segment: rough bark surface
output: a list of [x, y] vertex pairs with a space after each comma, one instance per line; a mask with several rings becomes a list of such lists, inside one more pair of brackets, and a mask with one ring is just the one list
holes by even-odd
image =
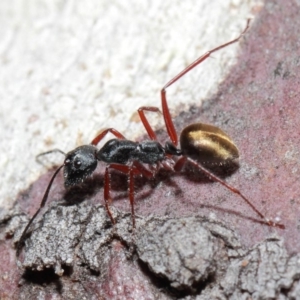
[[[203, 217], [163, 218], [150, 217], [146, 218], [138, 217], [136, 230], [132, 232], [131, 216], [113, 209], [118, 224], [113, 228], [104, 208], [99, 205], [91, 206], [88, 201], [67, 205], [63, 201], [52, 205], [30, 231], [22, 254], [18, 263], [22, 277], [19, 290], [15, 292], [13, 299], [28, 299], [34, 297], [70, 299], [279, 299], [299, 299], [300, 255], [289, 256], [280, 238], [270, 238], [249, 249], [244, 249], [235, 233], [220, 222]], [[10, 236], [15, 233], [15, 243], [27, 222], [23, 215], [11, 214], [1, 221], [6, 224], [5, 231], [2, 226], [1, 235]], [[18, 272], [14, 266], [12, 273]]]

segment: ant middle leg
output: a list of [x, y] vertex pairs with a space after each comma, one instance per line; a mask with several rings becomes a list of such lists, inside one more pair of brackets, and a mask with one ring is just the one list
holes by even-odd
[[112, 200], [110, 194], [111, 184], [111, 180], [110, 176], [109, 169], [113, 169], [121, 172], [122, 173], [127, 174], [129, 178], [128, 183], [129, 181], [129, 198], [131, 207], [132, 223], [133, 228], [135, 228], [135, 222], [134, 199], [134, 193], [135, 195], [134, 186], [134, 176], [141, 175], [147, 178], [153, 178], [154, 172], [146, 168], [141, 164], [137, 162], [133, 162], [132, 165], [111, 164], [107, 166], [105, 171], [104, 186], [104, 194], [105, 206], [109, 216], [113, 224], [116, 223], [110, 210], [109, 206]]

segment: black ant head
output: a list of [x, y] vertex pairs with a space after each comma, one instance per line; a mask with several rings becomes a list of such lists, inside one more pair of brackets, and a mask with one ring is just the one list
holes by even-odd
[[84, 145], [77, 148], [67, 153], [64, 163], [64, 172], [63, 170], [64, 176], [65, 186], [67, 187], [71, 186], [76, 185], [82, 182], [89, 176], [93, 173], [97, 166], [97, 157], [96, 159], [97, 148], [92, 145]]

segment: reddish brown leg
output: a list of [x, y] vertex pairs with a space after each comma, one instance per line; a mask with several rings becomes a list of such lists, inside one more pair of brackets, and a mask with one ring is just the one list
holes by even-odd
[[174, 169], [177, 171], [183, 170], [182, 169], [187, 160], [199, 169], [209, 178], [216, 182], [218, 182], [228, 189], [232, 192], [239, 195], [252, 209], [254, 211], [270, 226], [275, 226], [285, 230], [285, 226], [283, 224], [277, 223], [274, 222], [269, 220], [252, 204], [239, 190], [232, 186], [227, 183], [215, 175], [200, 164], [188, 157], [182, 156], [176, 163]]
[[134, 202], [134, 176], [133, 167], [132, 165], [129, 169], [129, 197], [131, 208], [132, 223], [132, 227], [135, 228], [135, 219]]
[[131, 166], [115, 164], [111, 164], [106, 167], [105, 175], [104, 192], [105, 205], [109, 216], [111, 219], [113, 224], [115, 224], [115, 221], [109, 208], [109, 205], [111, 201], [110, 192], [110, 178], [109, 169], [114, 169], [126, 174], [129, 176], [129, 197], [131, 208], [132, 220], [133, 228], [135, 228], [135, 223], [134, 200], [134, 176], [143, 174], [142, 175], [148, 178], [154, 177], [153, 176], [153, 172], [147, 169], [141, 164], [137, 162], [133, 162]]
[[[113, 224], [115, 224], [115, 221], [109, 208], [110, 203], [112, 202], [110, 194], [111, 184], [111, 178], [110, 174], [109, 169], [114, 169], [120, 171], [120, 172], [128, 174], [130, 170], [130, 167], [125, 165], [113, 164], [111, 164], [107, 166], [105, 170], [104, 183], [104, 194], [105, 206], [108, 214]], [[131, 172], [133, 175], [137, 175], [141, 173], [136, 169], [132, 169]]]
[[110, 166], [108, 165], [105, 170], [104, 183], [104, 194], [105, 206], [108, 214], [110, 218], [112, 223], [115, 224], [115, 221], [109, 208], [110, 202], [111, 202], [110, 191], [110, 185], [111, 187], [110, 179], [110, 175], [109, 170]]
[[110, 191], [111, 186], [110, 183], [110, 176], [109, 169], [114, 169], [122, 172], [128, 174], [129, 178], [129, 196], [131, 207], [132, 220], [133, 228], [135, 227], [135, 223], [134, 204], [134, 182], [133, 178], [135, 174], [139, 174], [138, 170], [135, 169], [131, 166], [121, 165], [115, 164], [111, 164], [106, 167], [105, 175], [104, 188], [104, 197], [106, 209], [111, 220], [114, 225], [115, 221], [109, 208], [110, 202], [111, 202]]
[[249, 27], [250, 19], [248, 19], [246, 27], [241, 34], [237, 38], [219, 46], [209, 51], [205, 54], [200, 57], [192, 63], [172, 79], [162, 88], [161, 93], [162, 109], [166, 127], [171, 140], [176, 147], [178, 144], [178, 138], [170, 113], [167, 102], [166, 95], [166, 89], [198, 65], [205, 60], [213, 53], [234, 43], [238, 42], [245, 33]]
[[138, 110], [139, 115], [142, 122], [151, 140], [157, 140], [156, 134], [155, 134], [146, 117], [144, 111], [148, 111], [160, 113], [161, 115], [161, 111], [156, 107], [140, 107]]
[[144, 167], [141, 163], [137, 162], [133, 162], [132, 166], [123, 165], [117, 164], [110, 164], [110, 167], [121, 172], [127, 175], [131, 167], [132, 169], [133, 175], [142, 175], [147, 178], [153, 178], [153, 176], [154, 172], [151, 171]]
[[97, 145], [109, 132], [116, 136], [117, 138], [121, 139], [125, 139], [125, 138], [120, 132], [113, 128], [109, 128], [105, 130], [98, 135], [92, 140], [91, 144], [93, 145]]

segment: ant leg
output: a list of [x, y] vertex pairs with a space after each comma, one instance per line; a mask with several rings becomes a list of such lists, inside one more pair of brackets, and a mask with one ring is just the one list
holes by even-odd
[[113, 224], [115, 224], [116, 223], [109, 208], [109, 205], [111, 201], [110, 192], [110, 176], [109, 169], [114, 169], [120, 171], [129, 175], [129, 197], [131, 205], [131, 209], [132, 219], [133, 228], [135, 228], [135, 223], [134, 204], [133, 206], [134, 200], [134, 174], [136, 173], [133, 168], [128, 166], [115, 164], [111, 164], [106, 167], [104, 185], [104, 196], [106, 209], [109, 216]]
[[[111, 180], [110, 176], [109, 169], [114, 169], [126, 174], [130, 174], [129, 175], [130, 178], [134, 176], [134, 175], [138, 175], [142, 173], [135, 168], [124, 165], [115, 164], [111, 164], [106, 167], [104, 179], [104, 194], [105, 206], [108, 214], [113, 224], [115, 224], [116, 223], [111, 212], [109, 208], [109, 206], [112, 201], [110, 194], [111, 184]], [[129, 193], [130, 199], [130, 203], [133, 203], [134, 196], [134, 192], [132, 192], [133, 183], [133, 179], [129, 179], [130, 184]], [[131, 209], [133, 218], [133, 226], [135, 226], [134, 214], [134, 210], [133, 205], [131, 205]]]
[[113, 128], [109, 128], [105, 130], [99, 134], [92, 140], [91, 144], [96, 146], [109, 132], [116, 136], [119, 139], [125, 139], [125, 138], [120, 132]]
[[[147, 178], [153, 178], [153, 176], [154, 172], [151, 171], [146, 168], [141, 164], [140, 163], [135, 161], [132, 165], [133, 166], [132, 171], [134, 175], [142, 175]], [[110, 164], [110, 167], [123, 173], [127, 175], [130, 170], [130, 166], [118, 164]]]
[[36, 161], [40, 163], [41, 163], [40, 159], [39, 159], [40, 157], [48, 154], [57, 152], [60, 153], [65, 156], [66, 155], [65, 152], [61, 151], [63, 150], [57, 149], [52, 149], [52, 150], [41, 153], [36, 156]]
[[162, 114], [158, 107], [140, 107], [138, 110], [139, 115], [142, 122], [151, 140], [157, 140], [156, 134], [155, 134], [146, 117], [144, 111], [148, 111], [155, 112]]
[[132, 222], [132, 226], [134, 230], [135, 227], [135, 219], [134, 202], [134, 193], [135, 195], [134, 188], [134, 177], [133, 166], [131, 166], [129, 170], [129, 197], [131, 208]]
[[21, 248], [22, 245], [26, 234], [30, 226], [40, 211], [44, 206], [48, 198], [49, 192], [55, 178], [58, 173], [62, 168], [65, 165], [63, 164], [56, 170], [51, 179], [46, 190], [42, 200], [39, 208], [30, 220], [27, 225], [23, 231], [21, 236], [18, 242], [17, 248], [16, 255], [19, 256]]
[[133, 169], [138, 171], [138, 174], [140, 174], [149, 179], [153, 178], [157, 172], [159, 167], [157, 164], [156, 167], [150, 170], [148, 169], [142, 164], [137, 161], [135, 161], [134, 160], [133, 165], [135, 168], [136, 169]]
[[174, 168], [176, 171], [180, 171], [183, 167], [187, 160], [199, 169], [210, 179], [221, 184], [229, 190], [234, 193], [239, 195], [252, 209], [258, 215], [265, 221], [267, 225], [271, 226], [275, 226], [285, 230], [285, 226], [283, 224], [277, 223], [274, 222], [269, 220], [252, 204], [239, 190], [232, 186], [227, 183], [218, 177], [208, 170], [203, 166], [192, 159], [188, 157], [182, 156], [176, 163]]
[[[107, 172], [105, 172], [105, 176], [108, 172], [108, 169], [114, 169], [126, 174], [128, 174], [129, 178], [129, 198], [131, 207], [132, 223], [134, 229], [135, 227], [135, 221], [134, 200], [134, 176], [138, 175], [142, 175], [148, 178], [152, 178], [154, 174], [153, 172], [147, 169], [141, 164], [137, 162], [133, 162], [131, 166], [116, 164], [111, 164], [106, 168]], [[110, 180], [105, 178], [105, 196], [104, 196], [108, 213], [114, 224], [115, 224], [115, 222], [109, 209], [108, 204], [111, 199], [109, 194], [110, 184], [111, 183], [106, 183]]]
[[112, 200], [111, 201], [110, 193], [110, 189], [111, 185], [110, 180], [111, 180], [109, 170], [110, 166], [109, 164], [106, 168], [105, 172], [104, 181], [104, 194], [105, 206], [108, 214], [110, 218], [112, 223], [114, 224], [116, 223], [109, 208], [109, 205]]
[[183, 171], [182, 170], [183, 168], [186, 163], [187, 159], [187, 157], [185, 156], [183, 156], [177, 160], [174, 166], [174, 170], [177, 172]]
[[165, 124], [166, 127], [171, 140], [176, 147], [178, 144], [178, 138], [173, 121], [172, 120], [168, 106], [166, 96], [166, 89], [198, 65], [205, 60], [213, 53], [234, 43], [238, 42], [248, 29], [249, 27], [250, 19], [248, 19], [247, 24], [245, 28], [241, 34], [236, 38], [209, 51], [203, 55], [198, 58], [172, 79], [161, 89], [161, 96], [162, 108]]

